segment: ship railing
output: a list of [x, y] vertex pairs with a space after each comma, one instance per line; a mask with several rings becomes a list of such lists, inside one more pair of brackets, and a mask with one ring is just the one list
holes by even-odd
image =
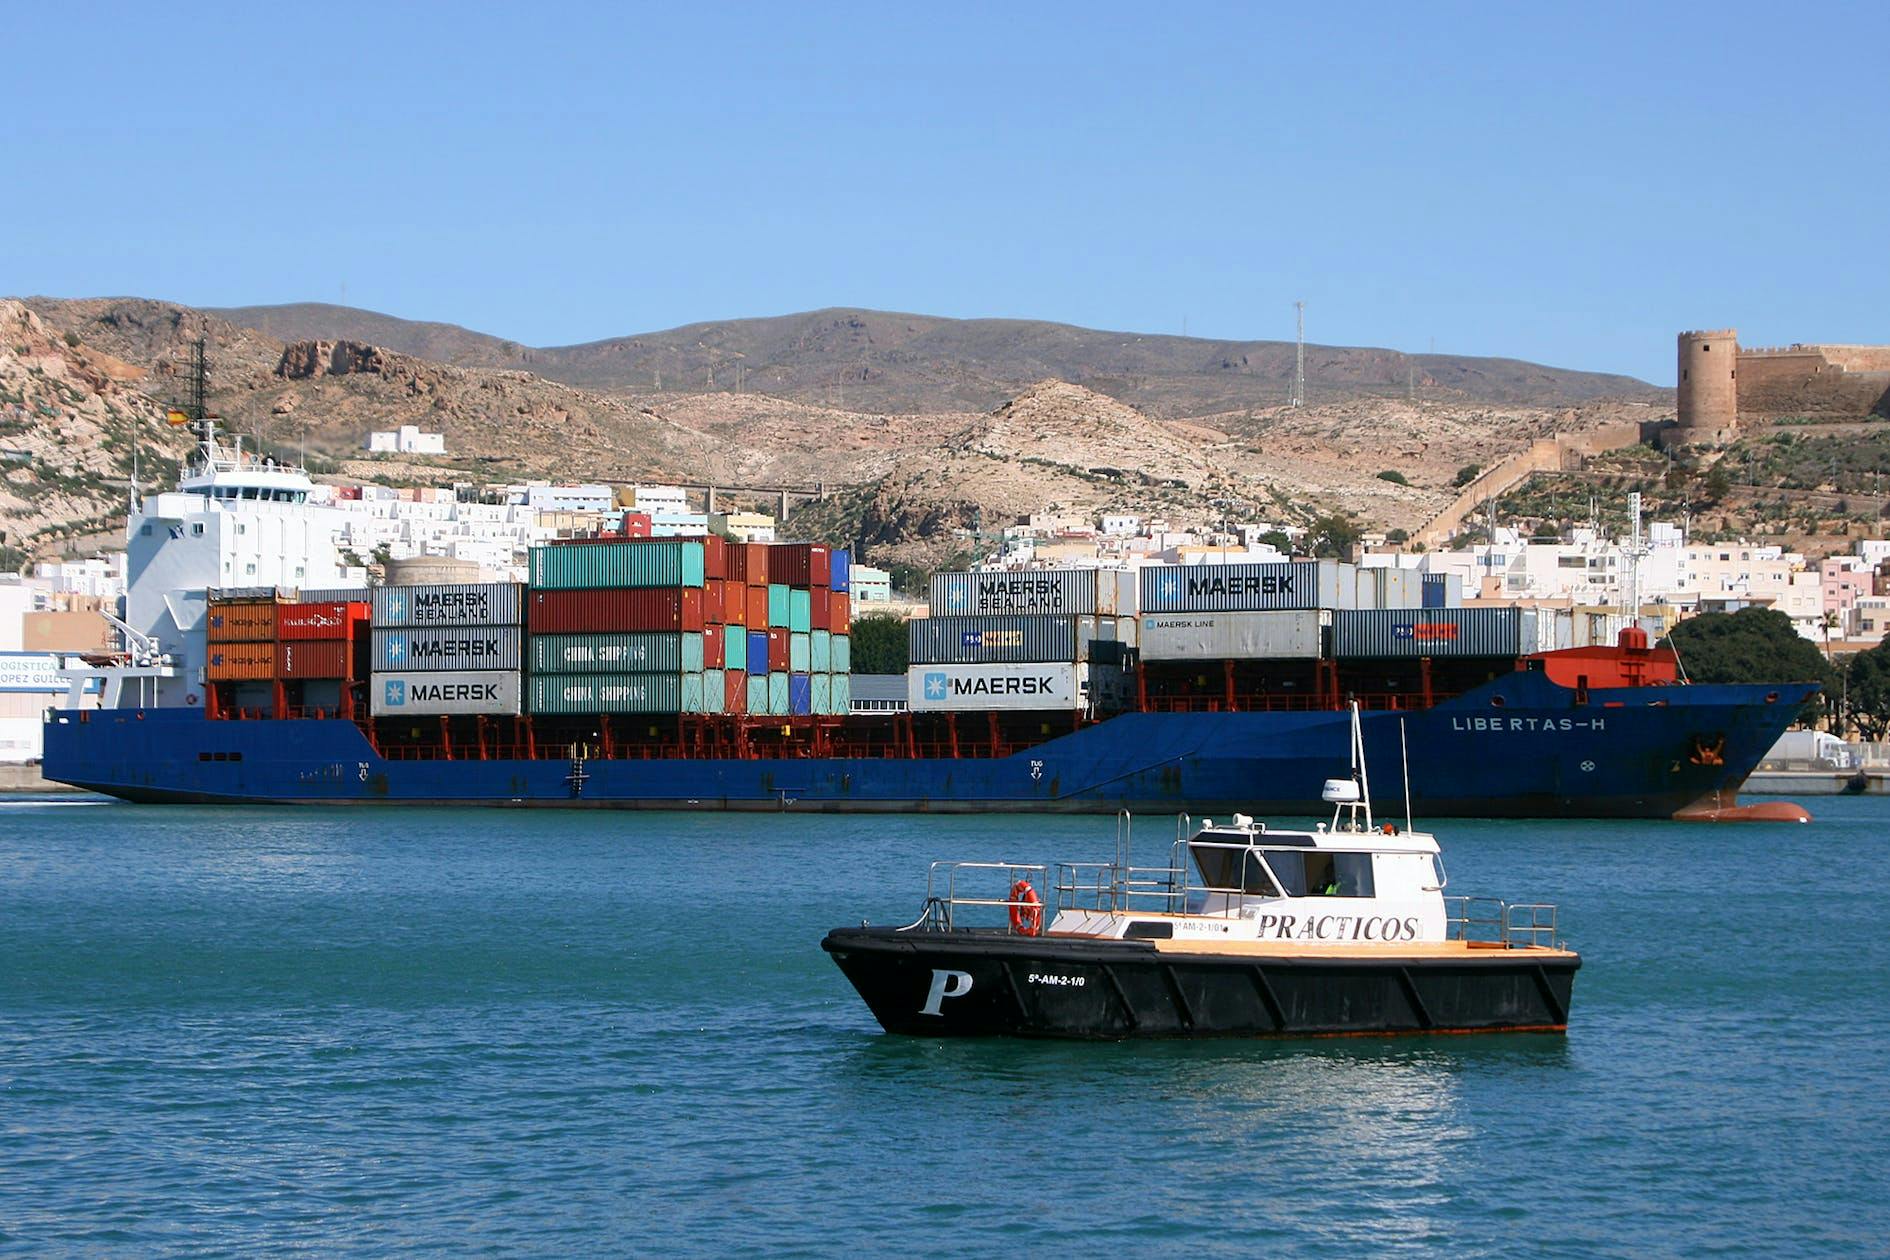
[[[1230, 698], [1224, 693], [1170, 696], [1148, 695], [1143, 706], [1145, 712], [1316, 712], [1342, 709], [1342, 705], [1330, 695], [1238, 692]], [[1415, 691], [1355, 694], [1362, 708], [1367, 711], [1418, 711], [1427, 707], [1423, 693]], [[1435, 689], [1430, 696], [1431, 706], [1454, 697], [1459, 693]]]
[[1447, 933], [1448, 939], [1496, 945], [1506, 948], [1560, 948], [1557, 932], [1557, 906], [1549, 903], [1508, 903], [1498, 898], [1460, 895], [1443, 897], [1446, 908]]
[[[912, 927], [947, 931], [958, 930], [962, 911], [987, 912], [1000, 910], [1003, 929], [1008, 935], [1017, 933], [1012, 919], [1030, 920], [1034, 909], [1040, 930], [1048, 925], [1043, 916], [1046, 910], [1041, 901], [1011, 896], [1020, 881], [1030, 880], [1034, 888], [1047, 885], [1049, 872], [1045, 865], [1005, 862], [940, 860], [929, 864], [927, 880], [926, 911]], [[994, 882], [991, 877], [1001, 873], [1004, 891], [1000, 896], [983, 891]], [[961, 881], [968, 885], [975, 883], [984, 886], [972, 891], [961, 891]], [[979, 922], [963, 926], [986, 926]]]
[[1108, 862], [1058, 863], [1055, 884], [1058, 910], [1118, 913], [1137, 909], [1153, 912], [1179, 912], [1184, 897], [1185, 871], [1174, 867], [1137, 867]]

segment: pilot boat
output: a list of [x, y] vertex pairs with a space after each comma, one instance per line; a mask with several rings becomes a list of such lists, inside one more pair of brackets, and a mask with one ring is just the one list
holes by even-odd
[[936, 862], [929, 868], [924, 911], [911, 925], [835, 929], [821, 942], [887, 1032], [933, 1037], [997, 1035], [1102, 1039], [1141, 1037], [1298, 1036], [1496, 1032], [1565, 1033], [1578, 956], [1558, 939], [1555, 906], [1445, 894], [1446, 878], [1434, 835], [1374, 821], [1355, 707], [1351, 775], [1324, 785], [1333, 818], [1308, 830], [1276, 828], [1243, 815], [1194, 826], [1182, 815], [1166, 867], [1131, 865], [1131, 819], [1119, 817], [1115, 861], [1090, 863]]

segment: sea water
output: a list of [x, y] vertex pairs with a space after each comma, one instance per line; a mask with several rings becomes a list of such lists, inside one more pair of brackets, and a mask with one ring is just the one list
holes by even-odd
[[[0, 1250], [25, 1255], [1127, 1254], [1381, 1256], [1884, 1254], [1890, 1246], [1890, 844], [1890, 802], [1819, 800], [1813, 825], [1698, 826], [1656, 822], [1438, 822], [1453, 890], [1560, 903], [1562, 936], [1585, 956], [1566, 1035], [1184, 1043], [941, 1042], [884, 1036], [817, 943], [833, 925], [912, 920], [931, 858], [1108, 858], [1115, 845], [1111, 819], [729, 816], [546, 811], [214, 809], [23, 803], [0, 804]], [[1170, 820], [1141, 824], [1137, 860], [1165, 859]]]

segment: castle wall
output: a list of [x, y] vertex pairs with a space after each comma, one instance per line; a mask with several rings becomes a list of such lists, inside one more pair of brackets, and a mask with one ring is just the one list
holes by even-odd
[[1877, 411], [1890, 415], [1890, 347], [1801, 345], [1782, 349], [1742, 350], [1737, 361], [1737, 409], [1740, 419], [1766, 420], [1789, 416], [1855, 419]]

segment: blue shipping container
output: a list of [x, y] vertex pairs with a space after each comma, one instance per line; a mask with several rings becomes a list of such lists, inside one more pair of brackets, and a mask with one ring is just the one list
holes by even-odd
[[769, 637], [766, 631], [748, 631], [746, 667], [751, 674], [766, 674], [771, 668], [768, 650]]
[[789, 677], [789, 711], [791, 715], [798, 716], [810, 715], [812, 711], [812, 692], [810, 675], [803, 673], [792, 673]]
[[846, 549], [835, 549], [830, 552], [830, 589], [835, 592], [845, 593], [850, 591], [850, 551]]

